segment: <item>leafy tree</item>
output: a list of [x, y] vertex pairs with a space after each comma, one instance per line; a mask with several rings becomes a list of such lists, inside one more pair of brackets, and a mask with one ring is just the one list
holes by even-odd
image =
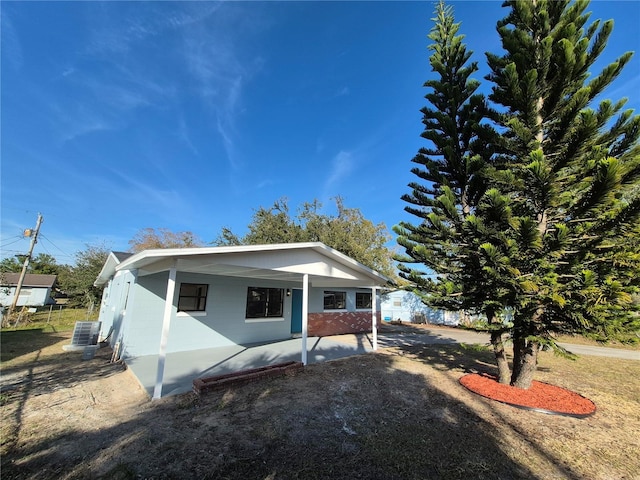
[[245, 237], [239, 237], [226, 227], [213, 243], [217, 245], [264, 244], [319, 241], [390, 277], [395, 275], [392, 263], [392, 254], [386, 245], [390, 238], [384, 224], [375, 225], [364, 217], [359, 210], [345, 207], [342, 199], [338, 196], [335, 200], [338, 215], [330, 215], [319, 213], [323, 205], [317, 200], [303, 204], [296, 216], [292, 217], [289, 212], [288, 201], [284, 198], [277, 200], [271, 208], [260, 207], [254, 214]]
[[0, 273], [16, 273], [21, 272], [23, 266], [23, 262], [21, 262], [15, 257], [6, 257], [0, 261]]
[[213, 245], [220, 246], [232, 246], [241, 245], [242, 242], [240, 238], [235, 234], [227, 227], [223, 227], [220, 234], [218, 236], [212, 243]]
[[283, 198], [276, 201], [272, 207], [268, 209], [261, 207], [255, 211], [252, 221], [248, 227], [249, 232], [245, 236], [242, 241], [243, 244], [272, 244], [294, 242], [306, 241], [303, 236], [303, 227], [290, 217], [287, 200]]
[[102, 293], [102, 289], [92, 286], [105, 263], [110, 251], [105, 245], [87, 245], [86, 249], [76, 252], [75, 257], [75, 265], [61, 271], [59, 278], [60, 288], [69, 296], [73, 303], [81, 304], [88, 307], [100, 303]]
[[394, 278], [396, 274], [392, 262], [393, 254], [386, 245], [390, 239], [386, 226], [382, 223], [376, 224], [365, 218], [359, 209], [346, 207], [341, 197], [337, 197], [334, 199], [338, 214], [334, 216], [317, 213], [322, 204], [316, 201], [310, 204], [305, 204], [299, 217], [303, 223], [305, 231], [305, 241], [319, 241], [331, 247], [369, 267], [382, 273], [390, 278]]
[[[602, 53], [612, 29], [612, 22], [588, 24], [587, 1], [512, 1], [504, 2], [511, 12], [497, 24], [505, 54], [486, 54], [491, 72], [486, 78], [495, 84], [489, 98], [500, 110], [486, 112], [501, 135], [492, 136], [487, 126], [477, 130], [478, 139], [488, 138], [487, 150], [492, 156], [478, 171], [481, 195], [466, 208], [460, 193], [449, 194], [446, 184], [415, 188], [411, 198], [420, 208], [410, 210], [424, 220], [420, 225], [401, 224], [399, 241], [410, 260], [423, 263], [434, 272], [423, 272], [403, 266], [403, 274], [445, 304], [467, 306], [486, 313], [495, 349], [504, 330], [513, 340], [514, 364], [509, 383], [528, 389], [535, 373], [538, 351], [545, 346], [567, 354], [554, 340], [559, 333], [582, 333], [608, 338], [639, 330], [640, 325], [632, 296], [638, 289], [640, 258], [632, 235], [637, 234], [640, 211], [639, 179], [640, 175], [640, 117], [623, 108], [625, 101], [596, 100], [620, 72], [631, 56], [628, 52], [604, 68], [600, 74], [589, 78], [589, 70]], [[438, 126], [456, 122], [457, 112], [429, 99], [439, 114], [426, 137], [438, 147], [447, 142]], [[423, 261], [435, 245], [440, 256], [450, 256], [451, 264]], [[431, 34], [436, 46], [459, 46], [460, 42]], [[512, 318], [496, 326], [494, 314], [508, 307]], [[435, 32], [453, 23], [450, 14], [438, 16]], [[455, 61], [439, 73], [442, 79], [455, 78]], [[500, 377], [505, 382], [507, 364], [498, 362]], [[433, 273], [432, 281], [415, 281]], [[429, 164], [427, 171], [443, 168]], [[420, 177], [430, 183], [435, 181], [428, 176]]]
[[[31, 259], [27, 269], [27, 273], [40, 274], [52, 274], [57, 275], [60, 265], [58, 265], [56, 260], [52, 255], [41, 253]], [[22, 271], [24, 261], [24, 257], [20, 258], [14, 257], [8, 257], [0, 261], [0, 272], [13, 273], [18, 273]]]
[[198, 247], [204, 245], [197, 235], [189, 231], [175, 232], [165, 228], [144, 228], [137, 232], [133, 238], [129, 242], [130, 250], [135, 253], [148, 249], [177, 248], [181, 248]]
[[41, 274], [50, 274], [55, 275], [59, 274], [60, 266], [52, 255], [48, 254], [41, 253], [31, 259], [28, 269], [28, 273]]

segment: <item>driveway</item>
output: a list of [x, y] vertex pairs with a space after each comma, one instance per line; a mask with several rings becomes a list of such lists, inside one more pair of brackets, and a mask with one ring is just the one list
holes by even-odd
[[[456, 328], [440, 326], [384, 325], [378, 337], [379, 345], [383, 347], [422, 344], [443, 344], [452, 343], [489, 344], [489, 335]], [[559, 344], [576, 355], [591, 355], [640, 361], [640, 350], [631, 350], [615, 348], [564, 343]]]

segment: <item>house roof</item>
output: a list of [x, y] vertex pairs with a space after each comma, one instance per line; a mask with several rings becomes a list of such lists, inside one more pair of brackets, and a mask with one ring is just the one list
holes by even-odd
[[[38, 287], [51, 288], [55, 285], [57, 276], [56, 275], [36, 274], [26, 274], [22, 286], [25, 287]], [[20, 273], [4, 273], [0, 275], [0, 281], [3, 286], [17, 286], [20, 277]]]
[[300, 282], [304, 274], [308, 274], [311, 285], [318, 286], [352, 287], [379, 286], [389, 283], [390, 279], [332, 248], [320, 242], [192, 248], [162, 249], [145, 250], [120, 261], [112, 252], [95, 282], [95, 286], [103, 286], [117, 271], [128, 270], [137, 270], [139, 277], [165, 271], [175, 266], [176, 271], [207, 274]]
[[125, 260], [133, 255], [133, 253], [127, 252], [123, 252], [113, 251], [112, 254], [121, 262]]

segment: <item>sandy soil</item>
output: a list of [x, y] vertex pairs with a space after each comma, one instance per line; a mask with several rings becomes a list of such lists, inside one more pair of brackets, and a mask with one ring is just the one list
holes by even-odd
[[399, 349], [392, 349], [308, 367], [295, 377], [270, 380], [199, 397], [189, 394], [151, 402], [124, 365], [109, 363], [110, 352], [103, 348], [93, 360], [82, 361], [79, 354], [61, 352], [61, 346], [69, 341], [58, 336], [56, 342], [2, 364], [2, 479], [140, 478], [345, 479], [503, 478], [640, 479], [640, 439], [640, 362], [585, 358], [573, 363], [544, 354], [537, 379], [561, 385], [591, 398], [599, 408], [595, 415], [586, 419], [558, 417], [523, 411], [479, 397], [460, 386], [458, 380], [464, 372], [492, 372], [490, 353], [445, 345]]

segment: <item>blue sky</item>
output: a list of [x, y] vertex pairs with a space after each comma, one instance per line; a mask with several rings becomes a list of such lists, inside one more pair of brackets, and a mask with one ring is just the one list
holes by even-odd
[[[343, 196], [347, 207], [359, 208], [368, 219], [391, 227], [407, 217], [400, 196], [407, 192], [412, 158], [423, 144], [420, 110], [425, 105], [423, 84], [430, 76], [427, 45], [434, 3], [425, 2], [1, 2], [1, 256], [5, 257], [28, 250], [29, 239], [19, 237], [25, 228], [33, 228], [38, 211], [43, 214], [42, 235], [34, 253], [50, 253], [61, 263], [73, 263], [73, 254], [91, 243], [123, 251], [138, 230], [148, 227], [192, 231], [208, 243], [226, 226], [243, 235], [255, 209], [287, 196], [292, 211], [305, 201], [320, 200], [331, 214], [332, 197]], [[499, 1], [458, 1], [452, 3], [468, 45], [485, 74], [484, 51], [500, 52], [494, 23], [506, 14]], [[615, 19], [613, 37], [603, 56], [607, 62], [627, 50], [640, 50], [640, 1], [596, 1], [591, 4], [592, 18]], [[640, 112], [640, 58], [638, 54], [606, 94], [611, 98], [629, 97], [628, 105]]]

